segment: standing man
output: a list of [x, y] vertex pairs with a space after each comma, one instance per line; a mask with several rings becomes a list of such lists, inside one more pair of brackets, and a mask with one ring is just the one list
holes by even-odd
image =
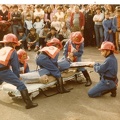
[[84, 14], [80, 11], [79, 6], [75, 6], [75, 12], [72, 13], [70, 23], [72, 29], [76, 28], [77, 26], [82, 33], [83, 33], [85, 21], [84, 18]]
[[18, 33], [18, 29], [22, 28], [22, 18], [21, 14], [18, 10], [18, 6], [16, 5], [13, 6], [13, 11], [11, 15], [10, 19], [12, 22], [12, 29], [13, 35], [14, 33], [17, 37]]
[[92, 10], [89, 9], [89, 5], [85, 4], [84, 6], [84, 10], [83, 13], [85, 17], [85, 21], [84, 30], [84, 40], [85, 46], [90, 46], [88, 45], [93, 46], [95, 42], [93, 41], [94, 29], [94, 25], [93, 18], [94, 14], [93, 14]]

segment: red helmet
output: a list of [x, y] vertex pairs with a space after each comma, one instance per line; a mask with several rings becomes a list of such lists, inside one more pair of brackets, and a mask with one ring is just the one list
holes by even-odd
[[114, 52], [114, 53], [118, 53], [117, 52], [115, 49], [115, 47], [113, 43], [108, 41], [106, 41], [101, 44], [101, 48], [98, 50], [110, 50]]
[[15, 43], [17, 47], [18, 46], [20, 45], [20, 42], [19, 42], [17, 37], [15, 37], [17, 36], [11, 33], [10, 33], [6, 35], [4, 35], [3, 40], [4, 41], [0, 41], [2, 43]]
[[72, 32], [70, 36], [71, 41], [75, 44], [81, 44], [84, 40], [83, 36], [82, 36], [81, 32], [77, 32], [79, 31], [75, 32]]
[[59, 45], [59, 48], [57, 49], [62, 49], [63, 47], [63, 46], [59, 39], [55, 38], [52, 39], [45, 45], [50, 46]]
[[23, 61], [29, 60], [29, 56], [28, 56], [26, 51], [22, 49], [19, 49], [17, 52], [18, 57], [19, 61], [25, 62]]

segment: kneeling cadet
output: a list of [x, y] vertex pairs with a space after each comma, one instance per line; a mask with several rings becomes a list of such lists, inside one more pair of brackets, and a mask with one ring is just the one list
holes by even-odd
[[111, 97], [116, 97], [116, 92], [118, 80], [117, 75], [118, 69], [118, 65], [116, 57], [115, 58], [114, 53], [118, 53], [115, 51], [115, 47], [113, 43], [108, 41], [104, 41], [106, 42], [103, 42], [100, 49], [98, 50], [101, 50], [101, 55], [105, 57], [105, 61], [101, 64], [100, 63], [96, 63], [93, 65], [90, 66], [93, 67], [96, 73], [97, 72], [100, 76], [100, 81], [92, 88], [88, 91], [89, 98], [90, 97], [99, 97], [108, 93], [111, 93]]
[[71, 91], [65, 89], [63, 85], [63, 79], [61, 77], [61, 73], [58, 67], [58, 63], [57, 63], [59, 55], [59, 53], [62, 48], [63, 47], [61, 41], [56, 38], [51, 39], [49, 42], [48, 41], [46, 45], [48, 46], [44, 47], [39, 51], [40, 53], [36, 59], [36, 63], [40, 68], [44, 68], [48, 70], [50, 73], [52, 75], [56, 78], [58, 87], [58, 91], [61, 93], [66, 93]]
[[[15, 49], [15, 47], [20, 45], [17, 38], [14, 34], [10, 33], [10, 34], [5, 35], [2, 42], [1, 40], [0, 43], [4, 43], [4, 47], [0, 49], [0, 82], [2, 85], [2, 82], [6, 82], [11, 84], [17, 87], [18, 90], [20, 91], [22, 98], [26, 104], [26, 109], [28, 109], [38, 106], [38, 104], [37, 103], [33, 103], [30, 98], [28, 92], [27, 88], [26, 87], [22, 81], [20, 79], [19, 71], [20, 73], [19, 64], [18, 57], [17, 53]], [[11, 70], [10, 68], [11, 66]]]
[[[72, 32], [70, 36], [70, 38], [66, 43], [64, 47], [63, 55], [64, 55], [63, 59], [66, 58], [64, 59], [68, 59], [72, 62], [79, 62], [81, 61], [82, 53], [83, 55], [84, 45], [84, 39], [81, 33], [82, 32], [78, 32], [79, 31], [75, 32]], [[86, 83], [85, 85], [86, 87], [91, 85], [92, 83], [91, 79], [86, 69], [84, 68], [80, 68], [77, 70], [82, 71], [83, 74], [86, 79]]]

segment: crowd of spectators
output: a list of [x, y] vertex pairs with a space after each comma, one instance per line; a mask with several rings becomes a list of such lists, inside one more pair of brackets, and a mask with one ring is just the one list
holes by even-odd
[[44, 5], [40, 4], [28, 4], [8, 5], [4, 4], [0, 5], [0, 40], [2, 40], [3, 36], [6, 34], [11, 32], [16, 35], [21, 43], [21, 48], [31, 51], [32, 47], [36, 52], [40, 47], [44, 47], [47, 41], [55, 37], [62, 41], [63, 41], [63, 45], [70, 37], [70, 33], [76, 31], [81, 31], [84, 37], [84, 41], [85, 47], [88, 46], [94, 46], [98, 48], [99, 48], [102, 42], [105, 41], [110, 41], [114, 43], [116, 47], [117, 50], [120, 50], [120, 6], [118, 5], [114, 5], [108, 4], [104, 5], [92, 4], [84, 4], [80, 5], [76, 4], [71, 4], [63, 5], [57, 4], [53, 5], [53, 4], [48, 5], [48, 4]]

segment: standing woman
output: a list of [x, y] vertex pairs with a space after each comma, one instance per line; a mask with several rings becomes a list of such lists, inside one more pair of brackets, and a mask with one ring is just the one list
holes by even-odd
[[49, 5], [46, 9], [46, 12], [44, 17], [45, 23], [46, 24], [47, 24], [50, 29], [51, 26], [52, 18], [54, 14], [52, 11], [51, 7]]

